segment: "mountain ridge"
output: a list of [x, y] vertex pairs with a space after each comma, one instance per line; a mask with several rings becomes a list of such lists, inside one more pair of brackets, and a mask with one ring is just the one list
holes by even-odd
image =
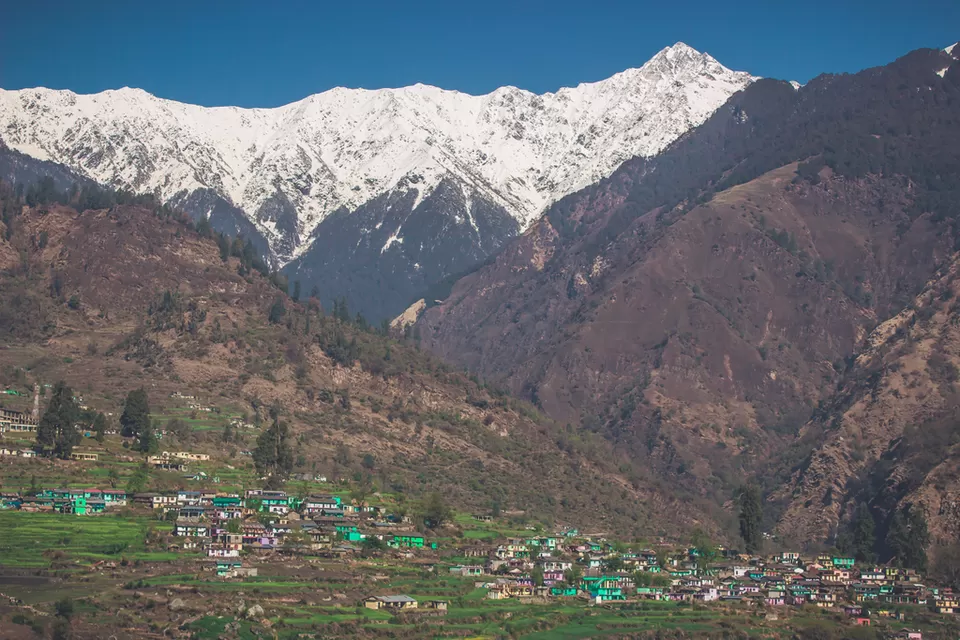
[[[960, 244], [955, 113], [960, 65], [943, 50], [923, 49], [859, 74], [819, 76], [798, 90], [785, 81], [759, 80], [735, 96], [709, 119], [654, 158], [629, 160], [608, 179], [564, 198], [488, 263], [455, 283], [447, 297], [421, 312], [412, 330], [429, 350], [531, 401], [559, 422], [579, 423], [676, 485], [727, 504], [743, 478], [753, 478], [770, 488], [787, 482], [810, 455], [809, 429], [800, 430], [836, 396], [839, 379], [874, 328], [909, 304]], [[771, 520], [786, 498], [772, 498]]]
[[[158, 98], [142, 90], [126, 88], [87, 95], [44, 89], [0, 91], [0, 137], [12, 148], [40, 159], [60, 162], [101, 183], [136, 191], [159, 191], [161, 201], [185, 200], [197, 189], [210, 189], [247, 214], [283, 264], [306, 250], [311, 235], [326, 216], [342, 207], [351, 211], [379, 195], [395, 189], [404, 177], [420, 177], [416, 205], [445, 177], [454, 176], [464, 188], [505, 208], [524, 229], [550, 202], [609, 173], [630, 156], [652, 154], [702, 120], [734, 92], [755, 79], [747, 74], [728, 70], [711, 57], [680, 43], [663, 50], [640, 68], [626, 70], [607, 79], [540, 95], [509, 86], [478, 97], [426, 85], [376, 90], [335, 88], [277, 108], [202, 107]], [[291, 205], [274, 217], [263, 208], [279, 194]], [[631, 133], [628, 140], [611, 145], [611, 138]]]

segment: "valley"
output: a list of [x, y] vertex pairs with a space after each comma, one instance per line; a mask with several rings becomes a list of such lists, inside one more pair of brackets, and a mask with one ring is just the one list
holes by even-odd
[[85, 94], [43, 88], [0, 91], [0, 637], [7, 638], [656, 638], [951, 638], [960, 633], [960, 431], [960, 59], [956, 47], [915, 49], [882, 66], [793, 82], [732, 71], [709, 55], [678, 42], [640, 66], [599, 81], [539, 94], [509, 86], [478, 95], [418, 84], [397, 89], [331, 89], [275, 108], [201, 107], [129, 88]]

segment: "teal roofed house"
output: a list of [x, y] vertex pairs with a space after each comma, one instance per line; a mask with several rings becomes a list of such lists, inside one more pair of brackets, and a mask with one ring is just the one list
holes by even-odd
[[240, 560], [221, 559], [216, 560], [216, 575], [219, 577], [225, 577], [233, 571], [237, 569], [241, 568], [242, 564]]
[[636, 588], [636, 594], [646, 596], [661, 596], [665, 593], [666, 589], [662, 587], [641, 586]]
[[832, 560], [834, 567], [839, 568], [845, 568], [849, 569], [855, 567], [855, 558], [851, 557], [833, 557]]
[[568, 586], [554, 586], [550, 588], [550, 592], [552, 596], [565, 597], [574, 597], [578, 595], [578, 590], [576, 587]]
[[616, 601], [627, 600], [623, 592], [621, 580], [617, 577], [605, 576], [599, 576], [597, 577], [584, 577], [582, 580], [584, 590], [589, 594], [591, 598], [603, 601]]
[[558, 538], [551, 536], [538, 536], [526, 540], [526, 545], [554, 549], [555, 549], [558, 543]]
[[334, 526], [336, 532], [344, 541], [354, 542], [361, 541], [364, 537], [364, 535], [360, 533], [358, 529], [355, 525], [343, 524], [338, 524]]
[[237, 507], [241, 505], [241, 498], [238, 496], [215, 496], [212, 500], [213, 507]]
[[120, 490], [103, 490], [103, 498], [106, 504], [111, 505], [125, 505], [129, 499], [126, 491]]
[[401, 547], [423, 549], [425, 542], [423, 536], [413, 535], [401, 535], [395, 534], [391, 540], [386, 543], [392, 547]]
[[263, 491], [252, 499], [259, 500], [262, 511], [270, 511], [278, 507], [289, 508], [289, 500], [285, 491]]

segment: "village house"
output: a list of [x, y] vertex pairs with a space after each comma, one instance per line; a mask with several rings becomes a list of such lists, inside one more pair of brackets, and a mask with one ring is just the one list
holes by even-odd
[[302, 512], [306, 515], [326, 515], [326, 512], [330, 512], [337, 511], [341, 517], [344, 514], [341, 505], [341, 498], [337, 496], [323, 495], [312, 495], [305, 498], [302, 504]]
[[453, 575], [457, 575], [463, 577], [478, 577], [484, 575], [484, 569], [482, 566], [474, 565], [458, 565], [456, 566], [450, 567], [449, 572]]
[[394, 534], [391, 539], [387, 541], [387, 545], [396, 548], [413, 548], [420, 549], [424, 548], [424, 537], [419, 535], [399, 534]]
[[206, 461], [210, 460], [210, 455], [202, 453], [180, 452], [176, 452], [171, 455], [174, 457], [191, 461]]
[[949, 592], [945, 592], [934, 602], [934, 608], [937, 613], [943, 613], [952, 614], [958, 612], [958, 608], [960, 608], [960, 602], [956, 596]]
[[210, 534], [210, 527], [208, 524], [191, 520], [178, 519], [175, 523], [173, 534], [176, 536], [191, 537], [208, 537]]
[[13, 433], [32, 433], [37, 431], [38, 424], [38, 420], [30, 414], [25, 413], [0, 407], [0, 433], [12, 432]]
[[175, 506], [177, 502], [177, 497], [175, 494], [171, 495], [167, 495], [156, 493], [145, 492], [136, 494], [133, 497], [134, 504], [150, 507], [154, 509], [166, 508]]
[[147, 457], [147, 464], [155, 468], [163, 470], [172, 471], [183, 472], [187, 469], [186, 465], [177, 459], [172, 457], [168, 452], [163, 452], [159, 455]]
[[399, 611], [418, 608], [418, 602], [414, 598], [404, 595], [388, 595], [384, 596], [371, 596], [361, 601], [364, 607], [377, 610], [384, 609], [392, 611]]

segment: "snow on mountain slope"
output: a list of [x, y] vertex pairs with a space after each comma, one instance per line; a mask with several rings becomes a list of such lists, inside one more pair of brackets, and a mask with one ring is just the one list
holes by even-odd
[[755, 80], [750, 74], [728, 70], [711, 57], [679, 43], [660, 52], [639, 69], [630, 69], [605, 80], [540, 95], [509, 86], [479, 97], [423, 85], [395, 89], [369, 90], [336, 88], [274, 109], [208, 108], [161, 99], [137, 89], [124, 88], [87, 96], [41, 88], [0, 92], [0, 138], [12, 148], [39, 159], [60, 162], [101, 183], [159, 194], [164, 201], [183, 199], [200, 190], [213, 192], [248, 216], [283, 263], [305, 251], [319, 222], [341, 208], [350, 211], [378, 196], [396, 189], [417, 189], [419, 203], [446, 178], [456, 181], [467, 199], [477, 196], [504, 208], [525, 228], [553, 201], [612, 173], [623, 161], [638, 155], [653, 155], [706, 118], [733, 94]]

